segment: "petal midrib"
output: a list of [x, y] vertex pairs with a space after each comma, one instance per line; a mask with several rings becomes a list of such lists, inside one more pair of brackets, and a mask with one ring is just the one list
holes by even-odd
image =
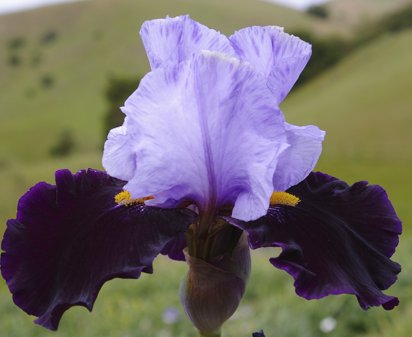
[[[203, 151], [205, 160], [207, 175], [208, 185], [207, 183], [208, 190], [205, 196], [205, 200], [206, 204], [201, 206], [200, 208], [204, 207], [204, 211], [209, 214], [213, 213], [216, 208], [217, 198], [217, 186], [214, 163], [211, 146], [211, 138], [210, 136], [208, 118], [207, 120], [206, 115], [207, 111], [204, 111], [204, 107], [199, 101], [197, 102], [198, 108], [198, 116], [200, 124], [200, 129], [202, 140]], [[201, 92], [199, 86], [201, 79], [195, 76], [194, 81], [195, 91]]]

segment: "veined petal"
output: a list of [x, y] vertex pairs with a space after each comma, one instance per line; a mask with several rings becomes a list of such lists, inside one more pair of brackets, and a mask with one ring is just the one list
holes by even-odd
[[230, 38], [230, 40], [239, 57], [243, 60], [249, 62], [260, 72], [267, 78], [268, 85], [277, 98], [277, 103], [280, 104], [287, 95], [297, 80], [300, 74], [306, 65], [311, 55], [311, 45], [294, 36], [283, 32], [283, 28], [273, 26], [261, 27], [255, 26], [242, 29], [234, 33]]
[[266, 214], [272, 189], [272, 179], [279, 155], [289, 146], [286, 141], [283, 116], [273, 102], [273, 97], [259, 74], [250, 67], [239, 61], [219, 53], [204, 52], [195, 56], [190, 60], [171, 68], [157, 70], [150, 73], [141, 81], [139, 89], [126, 101], [124, 110], [140, 136], [134, 147], [138, 162], [135, 177], [129, 181], [125, 187], [135, 197], [152, 195], [156, 198], [147, 203], [164, 207], [174, 207], [182, 201], [189, 200], [194, 201], [199, 208], [200, 212], [228, 204], [234, 205], [233, 216], [245, 220], [255, 219]]
[[295, 206], [275, 205], [270, 208], [267, 215], [255, 221], [246, 223], [230, 219], [227, 220], [248, 232], [250, 245], [254, 248], [275, 246], [282, 248], [282, 252], [278, 257], [270, 259], [273, 265], [286, 271], [294, 277], [297, 294], [307, 299], [316, 299], [333, 294], [356, 294], [360, 306], [365, 309], [381, 305], [388, 311], [398, 304], [398, 298], [383, 294], [381, 290], [388, 289], [396, 280], [401, 267], [390, 259], [398, 243], [398, 237], [401, 232], [401, 224], [385, 192], [380, 186], [359, 182], [349, 186], [344, 182], [322, 173], [311, 173], [305, 181], [287, 190], [301, 201]]
[[218, 32], [203, 25], [191, 19], [188, 15], [173, 18], [157, 19], [144, 22], [141, 29], [140, 34], [148, 56], [151, 68], [154, 69], [168, 65], [175, 65], [182, 61], [190, 58], [194, 53], [198, 53], [203, 50], [217, 51], [232, 56], [236, 55], [227, 37]]
[[37, 316], [36, 323], [53, 330], [57, 329], [61, 317], [68, 308], [75, 305], [81, 305], [91, 310], [98, 293], [104, 282], [116, 277], [125, 278], [138, 278], [142, 272], [151, 273], [153, 260], [170, 240], [184, 232], [193, 219], [193, 214], [184, 210], [158, 209], [141, 205], [120, 206], [114, 203], [114, 196], [123, 189], [124, 182], [110, 177], [104, 173], [95, 170], [81, 171], [73, 175], [67, 170], [56, 171], [56, 186], [40, 183], [31, 188], [20, 200], [16, 219], [9, 220], [2, 244], [1, 271], [17, 305], [29, 314]]
[[285, 123], [287, 141], [290, 146], [280, 155], [279, 160], [273, 179], [273, 186], [275, 191], [284, 191], [290, 187], [296, 185], [307, 177], [314, 168], [318, 160], [322, 150], [322, 142], [326, 133], [315, 126], [305, 126], [301, 127]]
[[128, 119], [126, 117], [123, 125], [110, 130], [108, 137], [104, 145], [104, 149], [102, 163], [108, 173], [113, 177], [124, 180], [128, 180], [132, 178], [136, 168], [136, 156], [133, 150], [133, 140], [135, 135], [127, 132], [128, 128]]

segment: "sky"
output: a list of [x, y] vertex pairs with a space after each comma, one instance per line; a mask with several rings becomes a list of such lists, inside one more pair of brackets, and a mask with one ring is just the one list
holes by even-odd
[[8, 13], [13, 12], [40, 7], [52, 4], [77, 1], [75, 0], [0, 0], [0, 13]]
[[298, 9], [305, 9], [311, 5], [314, 5], [324, 3], [328, 1], [329, 0], [265, 0], [263, 1], [277, 3], [290, 7]]
[[[77, 1], [75, 0], [0, 0], [0, 13], [6, 13], [19, 11], [23, 10], [30, 9], [52, 4], [59, 3]], [[328, 0], [261, 0], [264, 1], [278, 3], [291, 7], [301, 9], [305, 8], [312, 4], [317, 4], [322, 3]]]

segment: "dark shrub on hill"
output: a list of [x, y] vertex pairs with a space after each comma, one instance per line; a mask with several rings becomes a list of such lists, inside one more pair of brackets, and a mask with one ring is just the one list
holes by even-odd
[[44, 74], [46, 75], [41, 76], [40, 81], [41, 86], [45, 89], [49, 89], [50, 88], [55, 84], [55, 80], [53, 76], [49, 74]]
[[10, 66], [16, 67], [20, 65], [21, 63], [21, 59], [19, 55], [15, 54], [12, 54], [8, 57], [7, 62]]
[[321, 5], [312, 5], [314, 6], [310, 6], [306, 11], [306, 13], [314, 17], [316, 17], [322, 19], [327, 19], [329, 16], [329, 12], [327, 8], [325, 6]]
[[8, 44], [8, 48], [11, 50], [14, 50], [19, 49], [24, 46], [26, 42], [25, 38], [21, 37], [17, 37], [10, 39], [7, 44]]
[[66, 129], [59, 133], [56, 143], [50, 148], [49, 152], [52, 157], [62, 157], [70, 155], [73, 152], [75, 145], [74, 137], [70, 129]]
[[407, 29], [412, 27], [412, 3], [407, 6], [387, 17], [382, 20], [382, 24], [388, 31], [392, 32], [396, 32]]
[[58, 35], [58, 33], [57, 32], [53, 30], [48, 30], [50, 31], [45, 32], [41, 38], [40, 42], [44, 44], [49, 44], [53, 42], [57, 39]]
[[107, 85], [105, 91], [105, 97], [108, 104], [107, 110], [105, 114], [103, 123], [104, 129], [103, 131], [104, 141], [106, 140], [108, 132], [113, 128], [122, 125], [124, 118], [124, 114], [120, 110], [128, 96], [130, 96], [136, 89], [139, 83], [140, 78], [130, 78], [132, 79], [118, 78], [110, 77]]

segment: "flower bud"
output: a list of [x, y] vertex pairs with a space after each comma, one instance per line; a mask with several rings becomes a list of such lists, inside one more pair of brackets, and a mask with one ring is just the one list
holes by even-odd
[[186, 250], [185, 254], [189, 269], [188, 273], [181, 285], [180, 295], [182, 304], [189, 318], [202, 335], [209, 336], [219, 333], [222, 325], [235, 312], [244, 293], [247, 280], [250, 273], [250, 253], [246, 237], [242, 234], [235, 248], [231, 251], [213, 259], [209, 259], [207, 262], [201, 259], [190, 256]]

